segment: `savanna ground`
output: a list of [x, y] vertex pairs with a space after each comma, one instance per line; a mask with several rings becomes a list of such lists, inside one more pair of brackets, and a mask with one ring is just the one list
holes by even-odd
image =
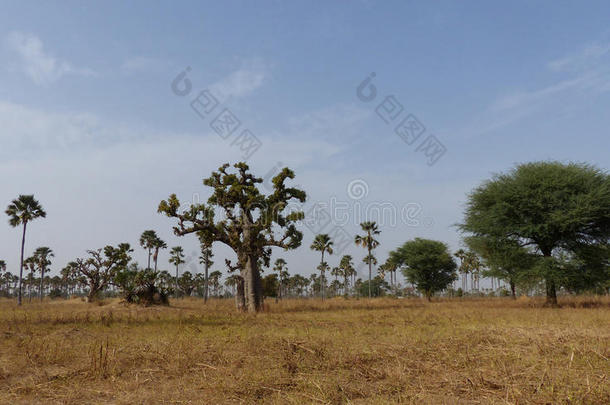
[[125, 306], [114, 299], [95, 306], [76, 299], [18, 306], [12, 301], [0, 301], [0, 404], [43, 403], [47, 404], [106, 403], [121, 404], [194, 403], [343, 403], [366, 404], [389, 403], [610, 403], [610, 300], [606, 298], [562, 299], [563, 308], [543, 308], [540, 301], [529, 299], [460, 299], [427, 303], [418, 299], [334, 299], [323, 302], [316, 300], [288, 300], [277, 304], [267, 299], [266, 312], [256, 315], [235, 313], [232, 300], [213, 300], [206, 305], [196, 299], [173, 300], [170, 307], [149, 307]]

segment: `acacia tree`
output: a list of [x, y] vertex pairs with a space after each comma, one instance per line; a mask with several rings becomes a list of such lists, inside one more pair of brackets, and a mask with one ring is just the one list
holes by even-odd
[[176, 246], [171, 249], [169, 263], [175, 265], [176, 267], [175, 285], [176, 289], [176, 297], [178, 296], [179, 292], [178, 277], [179, 279], [179, 265], [185, 263], [184, 258], [184, 252], [182, 246]]
[[5, 212], [9, 217], [9, 226], [16, 227], [23, 224], [23, 228], [21, 248], [19, 280], [18, 295], [18, 305], [22, 305], [22, 285], [24, 258], [24, 254], [26, 231], [28, 223], [37, 218], [45, 218], [46, 214], [39, 202], [35, 199], [33, 195], [19, 195], [19, 197], [10, 203]]
[[41, 274], [40, 283], [39, 281], [40, 301], [44, 300], [43, 299], [43, 286], [45, 274], [47, 267], [51, 265], [50, 258], [54, 257], [53, 251], [48, 247], [38, 247], [34, 252], [33, 257], [37, 267]]
[[459, 229], [470, 235], [514, 243], [521, 247], [529, 248], [542, 259], [536, 268], [545, 280], [547, 304], [555, 306], [557, 302], [556, 290], [563, 275], [557, 259], [562, 253], [575, 254], [588, 250], [605, 249], [610, 240], [610, 175], [594, 166], [584, 164], [543, 161], [519, 165], [507, 173], [496, 175], [478, 187], [469, 195], [464, 222]]
[[429, 302], [434, 293], [443, 290], [455, 280], [456, 276], [455, 270], [457, 266], [452, 257], [447, 246], [443, 242], [426, 239], [417, 238], [407, 242], [390, 254], [391, 259], [400, 267], [404, 275], [410, 283], [414, 284], [419, 291], [424, 294]]
[[318, 234], [314, 239], [310, 247], [313, 250], [321, 252], [321, 259], [320, 263], [317, 268], [321, 273], [321, 285], [322, 299], [326, 298], [325, 297], [325, 286], [326, 282], [325, 277], [325, 272], [327, 268], [329, 268], [328, 264], [324, 260], [324, 256], [327, 252], [330, 256], [333, 252], [333, 242], [328, 234]]
[[[259, 260], [265, 256], [265, 251], [271, 247], [280, 247], [286, 249], [294, 249], [301, 245], [302, 233], [295, 227], [295, 222], [303, 218], [304, 214], [300, 211], [286, 212], [287, 205], [293, 200], [303, 203], [306, 197], [305, 192], [296, 188], [286, 187], [285, 180], [295, 178], [292, 170], [284, 168], [272, 180], [273, 192], [267, 196], [261, 193], [257, 185], [264, 181], [250, 173], [248, 165], [242, 162], [234, 165], [235, 172], [229, 171], [230, 164], [225, 164], [204, 181], [204, 185], [211, 187], [214, 191], [206, 204], [195, 204], [181, 212], [180, 203], [175, 194], [160, 203], [158, 211], [178, 220], [178, 225], [174, 227], [175, 234], [181, 236], [196, 232], [206, 243], [221, 242], [232, 248], [237, 256], [237, 265], [244, 281], [245, 303], [249, 312], [257, 312], [262, 310], [262, 289], [259, 266]], [[225, 217], [215, 222], [214, 207], [222, 209]]]
[[73, 262], [69, 263], [69, 267], [76, 269], [78, 273], [86, 278], [89, 289], [87, 301], [91, 302], [95, 299], [99, 292], [108, 287], [118, 272], [124, 270], [131, 260], [130, 253], [133, 252], [128, 243], [122, 243], [115, 247], [109, 245], [102, 249], [92, 250], [88, 250], [89, 258], [78, 258]]
[[362, 260], [367, 264], [369, 269], [368, 280], [368, 290], [369, 298], [371, 298], [371, 285], [372, 269], [372, 265], [377, 263], [376, 258], [372, 255], [372, 251], [380, 244], [374, 237], [376, 235], [381, 234], [375, 221], [367, 221], [360, 224], [361, 228], [366, 233], [363, 235], [355, 235], [355, 244], [363, 247], [367, 249], [368, 255]]

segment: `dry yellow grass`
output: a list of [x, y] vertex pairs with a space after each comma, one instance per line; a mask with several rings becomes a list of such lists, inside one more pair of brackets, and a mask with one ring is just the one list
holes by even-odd
[[145, 404], [160, 403], [352, 403], [356, 404], [403, 403], [610, 403], [610, 299], [574, 299], [561, 308], [542, 308], [539, 301], [499, 299], [461, 300], [428, 303], [415, 299], [345, 300], [341, 298], [322, 302], [315, 300], [289, 300], [277, 304], [269, 302], [265, 313], [254, 315], [234, 313], [231, 300], [215, 300], [206, 305], [195, 299], [173, 301], [172, 306], [164, 308], [127, 307], [114, 300], [99, 306], [73, 300], [15, 306], [13, 302], [0, 301], [0, 403], [84, 403]]

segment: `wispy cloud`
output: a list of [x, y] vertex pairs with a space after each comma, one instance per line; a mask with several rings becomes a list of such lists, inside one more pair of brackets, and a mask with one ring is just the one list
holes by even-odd
[[261, 60], [253, 60], [247, 62], [239, 69], [233, 72], [210, 86], [211, 91], [220, 98], [225, 100], [229, 98], [241, 98], [247, 96], [263, 85], [264, 81], [268, 76], [268, 68]]
[[610, 44], [603, 44], [595, 43], [584, 47], [578, 52], [547, 62], [546, 67], [551, 74], [548, 78], [554, 78], [559, 75], [563, 77], [545, 86], [537, 88], [510, 92], [501, 96], [492, 101], [486, 111], [477, 117], [471, 125], [459, 132], [477, 136], [504, 127], [551, 108], [559, 108], [565, 110], [576, 105], [584, 98], [589, 98], [593, 95], [610, 91]]
[[5, 36], [5, 44], [8, 49], [14, 52], [19, 56], [22, 69], [36, 84], [48, 84], [56, 81], [66, 75], [72, 75], [91, 76], [96, 75], [94, 71], [88, 68], [75, 67], [69, 62], [56, 58], [46, 51], [40, 38], [33, 34], [14, 31]]

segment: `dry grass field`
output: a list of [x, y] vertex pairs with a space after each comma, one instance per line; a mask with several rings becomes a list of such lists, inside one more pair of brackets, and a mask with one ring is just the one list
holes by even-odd
[[93, 306], [78, 300], [26, 304], [20, 309], [11, 301], [0, 301], [0, 404], [43, 403], [47, 404], [108, 403], [118, 404], [315, 403], [325, 404], [430, 403], [571, 403], [610, 404], [610, 299], [598, 298], [563, 299], [563, 308], [543, 308], [538, 300], [474, 299], [427, 303], [418, 299], [347, 300], [340, 298], [323, 302], [315, 300], [289, 300], [277, 304], [268, 299], [267, 312], [257, 315], [235, 314], [231, 300], [216, 300], [205, 305], [197, 299], [173, 300], [171, 307], [155, 308], [125, 306], [116, 300]]

